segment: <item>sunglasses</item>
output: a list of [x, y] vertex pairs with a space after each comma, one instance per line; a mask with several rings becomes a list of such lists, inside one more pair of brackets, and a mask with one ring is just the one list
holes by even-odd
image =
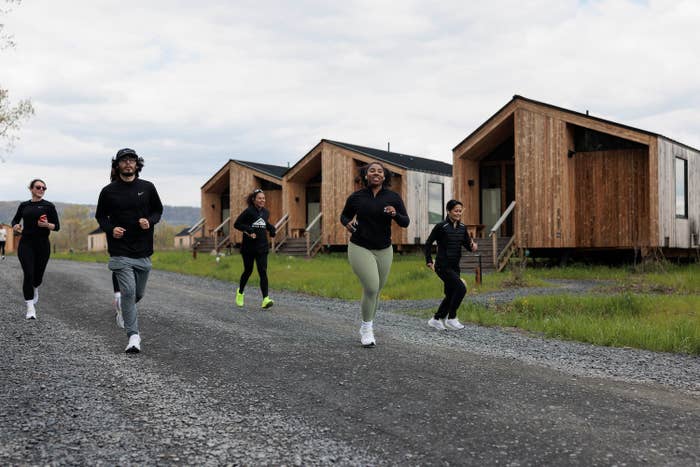
[[263, 193], [263, 190], [261, 189], [255, 189], [253, 192], [253, 194]]
[[33, 188], [39, 190], [44, 191], [48, 188], [45, 186], [34, 186]]

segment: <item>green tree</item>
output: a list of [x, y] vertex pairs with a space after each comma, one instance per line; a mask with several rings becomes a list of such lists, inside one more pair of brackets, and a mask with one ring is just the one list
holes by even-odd
[[64, 251], [72, 249], [76, 251], [82, 251], [87, 249], [87, 237], [89, 232], [97, 228], [97, 223], [91, 215], [89, 207], [78, 205], [74, 205], [65, 207], [61, 215], [60, 221], [61, 229], [53, 236], [51, 240], [57, 250]]
[[[15, 142], [19, 139], [17, 134], [22, 122], [34, 114], [34, 109], [30, 100], [28, 99], [21, 100], [14, 105], [9, 101], [9, 93], [0, 82], [0, 161], [4, 162], [1, 153], [12, 151]], [[5, 32], [5, 24], [0, 21], [0, 51], [15, 47], [13, 36]], [[10, 7], [0, 8], [0, 16], [5, 16], [11, 9]], [[5, 5], [19, 4], [22, 0], [5, 0]]]
[[175, 226], [168, 224], [165, 220], [161, 220], [155, 227], [154, 232], [154, 250], [165, 250], [174, 248], [174, 236], [185, 227], [183, 226]]

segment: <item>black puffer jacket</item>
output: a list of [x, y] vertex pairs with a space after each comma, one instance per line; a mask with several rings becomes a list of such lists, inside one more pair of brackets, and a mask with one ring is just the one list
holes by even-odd
[[424, 251], [427, 265], [433, 263], [432, 253], [431, 252], [433, 243], [437, 241], [437, 254], [436, 261], [437, 265], [452, 267], [458, 266], [462, 253], [462, 245], [472, 252], [472, 240], [465, 225], [460, 222], [454, 223], [447, 219], [435, 225], [428, 238], [424, 247]]

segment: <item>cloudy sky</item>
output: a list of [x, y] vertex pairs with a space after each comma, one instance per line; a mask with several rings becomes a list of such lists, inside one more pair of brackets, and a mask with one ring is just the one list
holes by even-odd
[[14, 49], [0, 51], [0, 86], [9, 89], [11, 100], [31, 98], [37, 114], [23, 126], [19, 141], [0, 166], [0, 200], [28, 199], [28, 180], [39, 176], [48, 183], [48, 200], [95, 204], [100, 188], [107, 182], [110, 157], [121, 147], [132, 147], [147, 160], [142, 176], [155, 183], [166, 205], [199, 206], [199, 187], [230, 158], [282, 165], [294, 164], [323, 137], [383, 149], [390, 140], [391, 150], [451, 162], [451, 149], [516, 94], [631, 125], [700, 147], [700, 62], [698, 58], [700, 2], [673, 0], [505, 0], [481, 1], [345, 0], [341, 1], [155, 0], [25, 0], [0, 19], [17, 44]]

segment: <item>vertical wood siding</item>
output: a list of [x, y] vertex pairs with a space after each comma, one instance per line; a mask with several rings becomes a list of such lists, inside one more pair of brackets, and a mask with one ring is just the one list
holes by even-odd
[[413, 244], [415, 238], [420, 238], [418, 244], [424, 244], [434, 225], [429, 224], [428, 213], [428, 204], [429, 200], [428, 191], [428, 183], [433, 182], [443, 184], [443, 211], [446, 203], [453, 197], [452, 181], [452, 177], [412, 171], [407, 173], [406, 178], [407, 195], [404, 200], [411, 222], [406, 231], [407, 240], [409, 244]]
[[575, 155], [576, 203], [576, 244], [580, 247], [592, 247], [596, 248], [619, 247], [631, 248], [649, 246], [649, 238], [648, 151], [644, 149], [619, 150], [579, 153]]
[[515, 227], [516, 237], [519, 245], [534, 248], [550, 248], [571, 247], [575, 245], [575, 227], [571, 210], [570, 172], [573, 164], [567, 156], [568, 143], [567, 130], [565, 122], [542, 113], [517, 108], [515, 112], [515, 149], [516, 209]]
[[[659, 246], [666, 246], [666, 236], [669, 240], [668, 246], [672, 248], [690, 248], [690, 233], [700, 234], [700, 153], [661, 137], [658, 140], [658, 186]], [[676, 218], [676, 193], [675, 160], [677, 156], [688, 161], [688, 219]]]

